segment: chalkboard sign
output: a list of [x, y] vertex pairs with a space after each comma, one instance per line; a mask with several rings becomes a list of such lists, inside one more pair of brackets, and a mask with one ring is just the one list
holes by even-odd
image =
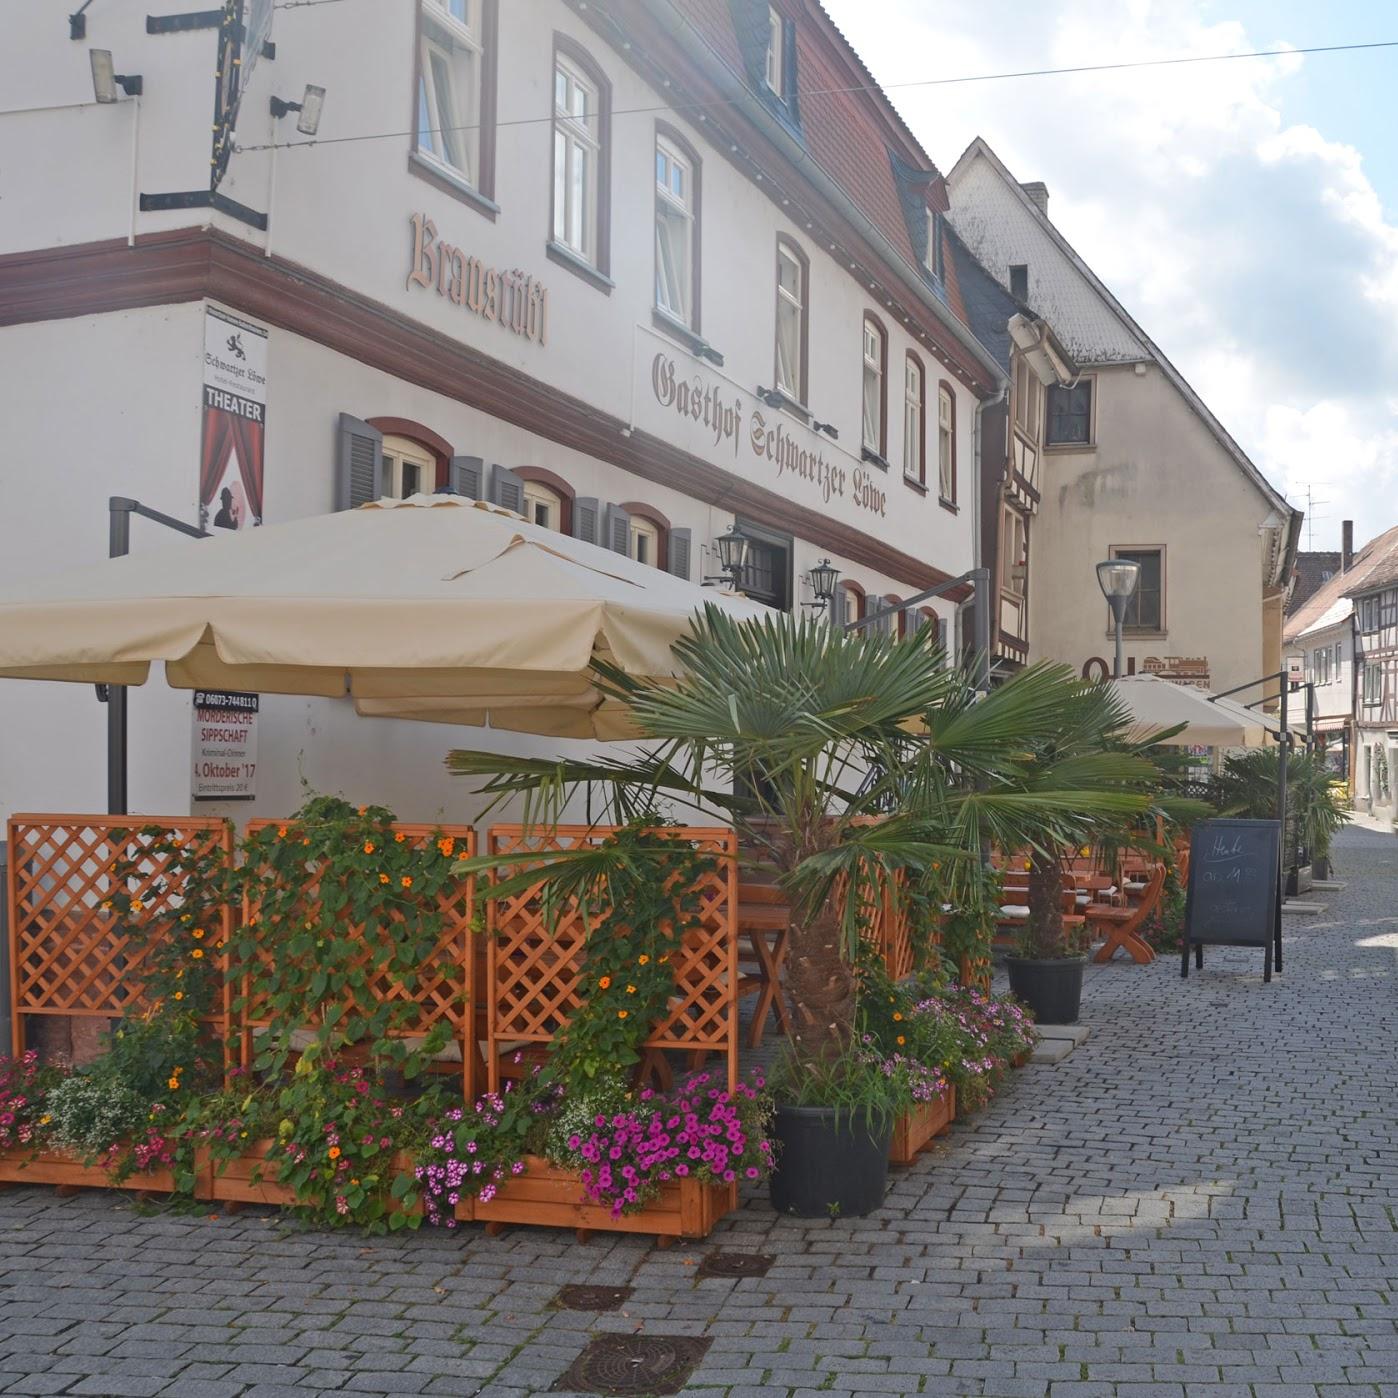
[[1281, 971], [1281, 925], [1280, 902], [1281, 831], [1279, 820], [1217, 820], [1201, 822], [1192, 831], [1181, 974], [1187, 978], [1190, 949], [1194, 949], [1197, 967], [1202, 967], [1204, 945], [1254, 946], [1265, 949], [1264, 980], [1271, 980], [1274, 953], [1277, 971]]

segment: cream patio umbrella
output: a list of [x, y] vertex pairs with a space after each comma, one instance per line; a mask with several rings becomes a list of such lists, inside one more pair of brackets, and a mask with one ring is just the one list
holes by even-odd
[[1280, 734], [1280, 723], [1274, 716], [1250, 709], [1228, 698], [1211, 696], [1207, 691], [1174, 683], [1151, 675], [1137, 675], [1110, 681], [1116, 692], [1132, 715], [1134, 729], [1142, 732], [1185, 725], [1181, 731], [1167, 740], [1167, 744], [1221, 747], [1254, 747], [1263, 745], [1267, 733]]
[[664, 679], [680, 673], [670, 648], [706, 601], [744, 619], [769, 610], [739, 595], [707, 589], [602, 548], [532, 525], [511, 512], [457, 496], [419, 496], [211, 538], [196, 544], [124, 558], [0, 591], [0, 676], [136, 686], [146, 682], [152, 662], [162, 662], [173, 687], [353, 698], [362, 714], [443, 721], [567, 737], [633, 737], [624, 710], [603, 703], [591, 677], [592, 662], [605, 659], [632, 675]]

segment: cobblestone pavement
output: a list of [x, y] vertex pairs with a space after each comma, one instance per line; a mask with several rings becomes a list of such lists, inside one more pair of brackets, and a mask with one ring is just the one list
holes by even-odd
[[[0, 1194], [0, 1391], [6, 1394], [180, 1395], [207, 1398], [335, 1392], [521, 1396], [550, 1389], [592, 1333], [616, 1331], [712, 1337], [690, 1389], [745, 1394], [973, 1394], [1062, 1398], [1300, 1398], [1304, 1395], [1398, 1395], [1398, 841], [1356, 831], [1342, 837], [1336, 860], [1349, 885], [1320, 917], [1287, 919], [1286, 974], [1264, 987], [1259, 953], [1215, 949], [1186, 985], [1169, 959], [1145, 969], [1122, 963], [1090, 971], [1084, 1017], [1095, 1035], [1063, 1065], [1019, 1072], [998, 1101], [895, 1180], [885, 1209], [874, 1218], [800, 1225], [776, 1219], [760, 1198], [725, 1222], [710, 1244], [656, 1252], [641, 1240], [599, 1238], [582, 1248], [565, 1233], [520, 1229], [493, 1240], [476, 1231], [376, 1241], [295, 1231], [274, 1217], [214, 1218], [145, 1211], [112, 1193], [61, 1201], [35, 1187]], [[551, 1298], [568, 1281], [633, 1286], [625, 1311], [600, 1317], [555, 1309]], [[778, 1256], [764, 1279], [698, 1281], [695, 1264], [712, 1245]]]

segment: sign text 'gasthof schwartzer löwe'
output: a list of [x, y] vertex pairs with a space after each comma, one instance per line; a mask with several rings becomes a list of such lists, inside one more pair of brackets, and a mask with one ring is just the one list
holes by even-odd
[[657, 404], [711, 434], [711, 447], [726, 454], [729, 450], [736, 465], [746, 454], [773, 465], [778, 479], [797, 477], [813, 486], [826, 506], [838, 501], [880, 517], [887, 516], [887, 492], [866, 469], [830, 460], [818, 446], [805, 445], [779, 410], [768, 415], [758, 407], [746, 408], [742, 394], [725, 384], [717, 384], [696, 372], [682, 373], [673, 358], [661, 351], [651, 360], [651, 388]]
[[543, 346], [547, 340], [548, 289], [521, 269], [501, 270], [487, 266], [462, 249], [438, 239], [436, 224], [423, 213], [412, 214], [413, 250], [406, 286], [421, 286], [516, 335]]

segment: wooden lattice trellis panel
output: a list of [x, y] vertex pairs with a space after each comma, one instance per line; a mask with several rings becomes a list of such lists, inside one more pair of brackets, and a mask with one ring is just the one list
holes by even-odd
[[[24, 1048], [24, 1016], [37, 1015], [114, 1018], [141, 1000], [141, 967], [152, 934], [173, 923], [183, 900], [182, 876], [172, 870], [172, 855], [151, 850], [154, 843], [169, 836], [191, 843], [199, 856], [216, 849], [231, 859], [232, 833], [224, 822], [205, 819], [128, 816], [17, 815], [8, 822], [11, 989], [15, 1052]], [[126, 892], [143, 904], [141, 939], [136, 939], [105, 904], [115, 890], [114, 870], [127, 867]], [[224, 935], [230, 930], [229, 915], [224, 913]]]
[[[475, 1087], [473, 1066], [478, 1058], [475, 1027], [476, 1009], [471, 1000], [472, 968], [475, 951], [472, 924], [475, 913], [475, 878], [467, 877], [448, 883], [436, 900], [443, 917], [441, 933], [433, 949], [419, 971], [416, 985], [410, 989], [383, 969], [368, 983], [379, 1001], [415, 1004], [418, 1013], [401, 1023], [393, 1032], [402, 1038], [424, 1035], [444, 1021], [461, 1053], [466, 1092], [469, 1098]], [[475, 854], [475, 832], [471, 827], [401, 823], [394, 823], [390, 829], [420, 849], [448, 836], [456, 843], [451, 857], [469, 858]], [[270, 1023], [268, 1016], [259, 1011], [259, 997], [254, 994], [240, 1017], [243, 1063], [251, 1060], [253, 1031]], [[315, 909], [318, 885], [314, 871], [307, 871], [304, 905], [309, 913]], [[367, 967], [373, 958], [373, 949], [366, 941], [356, 963]], [[248, 823], [248, 834], [285, 822], [261, 820]], [[247, 926], [257, 918], [257, 906], [248, 900], [242, 911]], [[366, 928], [356, 925], [349, 930], [356, 940], [364, 941]]]
[[[588, 929], [580, 909], [571, 901], [545, 900], [538, 886], [489, 903], [487, 1058], [492, 1088], [498, 1085], [501, 1055], [521, 1046], [550, 1043], [583, 1003], [579, 989]], [[725, 1054], [731, 1086], [736, 1084], [738, 1047], [737, 886], [736, 835], [725, 828], [665, 828], [656, 832], [714, 858], [713, 868], [698, 883], [698, 920], [672, 958], [676, 989], [665, 1018], [656, 1025], [645, 1047]], [[615, 831], [609, 827], [555, 827], [546, 831], [518, 826], [494, 826], [486, 843], [490, 855], [577, 849], [601, 843]], [[512, 864], [501, 876], [521, 871]]]

